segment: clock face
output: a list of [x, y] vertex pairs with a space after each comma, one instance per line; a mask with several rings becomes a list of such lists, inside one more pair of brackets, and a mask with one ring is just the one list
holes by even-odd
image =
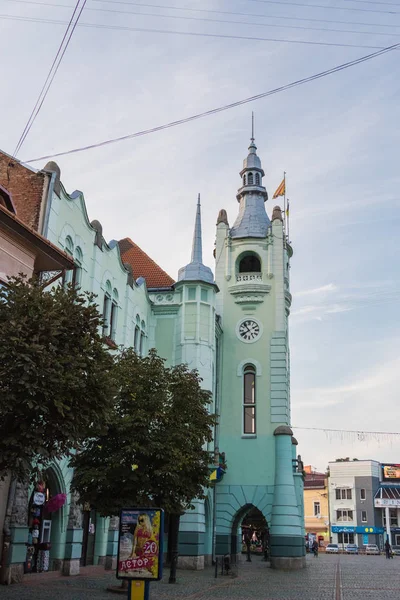
[[239, 323], [237, 331], [240, 338], [241, 339], [246, 342], [251, 342], [255, 341], [260, 337], [261, 333], [261, 326], [256, 320], [252, 319], [246, 319]]

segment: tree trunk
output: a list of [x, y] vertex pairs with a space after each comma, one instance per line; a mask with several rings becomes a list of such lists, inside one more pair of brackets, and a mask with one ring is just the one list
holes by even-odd
[[178, 542], [179, 532], [180, 514], [170, 514], [170, 521], [169, 534], [171, 541], [171, 546], [170, 544], [171, 552], [171, 563], [170, 570], [169, 583], [176, 583], [176, 576], [178, 557]]

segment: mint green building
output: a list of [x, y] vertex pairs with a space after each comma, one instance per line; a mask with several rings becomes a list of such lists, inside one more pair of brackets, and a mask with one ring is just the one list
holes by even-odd
[[[113, 352], [120, 346], [132, 346], [142, 355], [153, 347], [171, 364], [186, 363], [200, 372], [204, 388], [212, 391], [213, 403], [210, 409], [219, 415], [213, 443], [208, 448], [215, 460], [210, 472], [222, 462], [227, 465], [207, 491], [206, 499], [194, 501], [195, 508], [181, 518], [179, 546], [181, 568], [202, 569], [218, 555], [241, 554], [245, 533], [253, 532], [251, 519], [261, 523], [268, 540], [271, 566], [278, 568], [302, 568], [305, 564], [302, 464], [297, 455], [297, 443], [290, 428], [290, 362], [288, 321], [291, 303], [289, 272], [292, 249], [286, 237], [281, 208], [266, 211], [268, 195], [263, 183], [264, 173], [253, 137], [240, 174], [240, 186], [237, 193], [238, 213], [231, 227], [225, 210], [220, 210], [216, 225], [215, 272], [203, 264], [200, 196], [197, 202], [191, 261], [179, 270], [176, 282], [128, 238], [107, 243], [103, 238], [101, 223], [89, 219], [82, 192], [67, 193], [60, 180], [60, 168], [54, 163], [48, 163], [42, 171], [49, 180], [43, 199], [40, 233], [74, 257], [76, 268], [73, 280], [85, 290], [96, 293], [100, 311], [105, 317], [104, 340]], [[54, 464], [45, 476], [49, 496], [66, 493], [66, 504], [47, 523], [46, 535], [51, 543], [49, 567], [73, 575], [85, 564], [102, 564], [112, 569], [116, 561], [117, 519], [103, 519], [90, 507], [81, 506], [70, 492], [71, 473], [65, 464]], [[24, 570], [26, 542], [30, 533], [28, 516], [34, 492], [19, 486], [8, 499], [12, 545], [10, 553], [9, 580], [18, 580]]]

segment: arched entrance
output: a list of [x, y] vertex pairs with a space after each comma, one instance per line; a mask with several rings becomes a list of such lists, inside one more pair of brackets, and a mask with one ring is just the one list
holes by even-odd
[[54, 565], [54, 556], [60, 561], [60, 537], [63, 530], [63, 522], [65, 518], [65, 508], [66, 496], [64, 491], [65, 487], [62, 483], [56, 465], [52, 465], [43, 473], [38, 472], [37, 479], [30, 496], [28, 508], [28, 530], [27, 549], [24, 569], [25, 573], [38, 572], [45, 572], [54, 568], [58, 568], [58, 563]]
[[237, 514], [232, 526], [231, 545], [231, 554], [234, 555], [239, 553], [248, 551], [250, 547], [250, 553], [262, 555], [268, 543], [269, 532], [267, 520], [259, 509], [253, 505], [249, 504], [242, 508]]

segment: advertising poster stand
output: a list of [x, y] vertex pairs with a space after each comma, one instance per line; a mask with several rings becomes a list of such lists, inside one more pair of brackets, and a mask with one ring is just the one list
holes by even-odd
[[149, 600], [150, 582], [162, 579], [163, 553], [164, 516], [163, 509], [151, 508], [133, 507], [120, 510], [120, 516], [116, 578], [129, 581], [128, 600]]

